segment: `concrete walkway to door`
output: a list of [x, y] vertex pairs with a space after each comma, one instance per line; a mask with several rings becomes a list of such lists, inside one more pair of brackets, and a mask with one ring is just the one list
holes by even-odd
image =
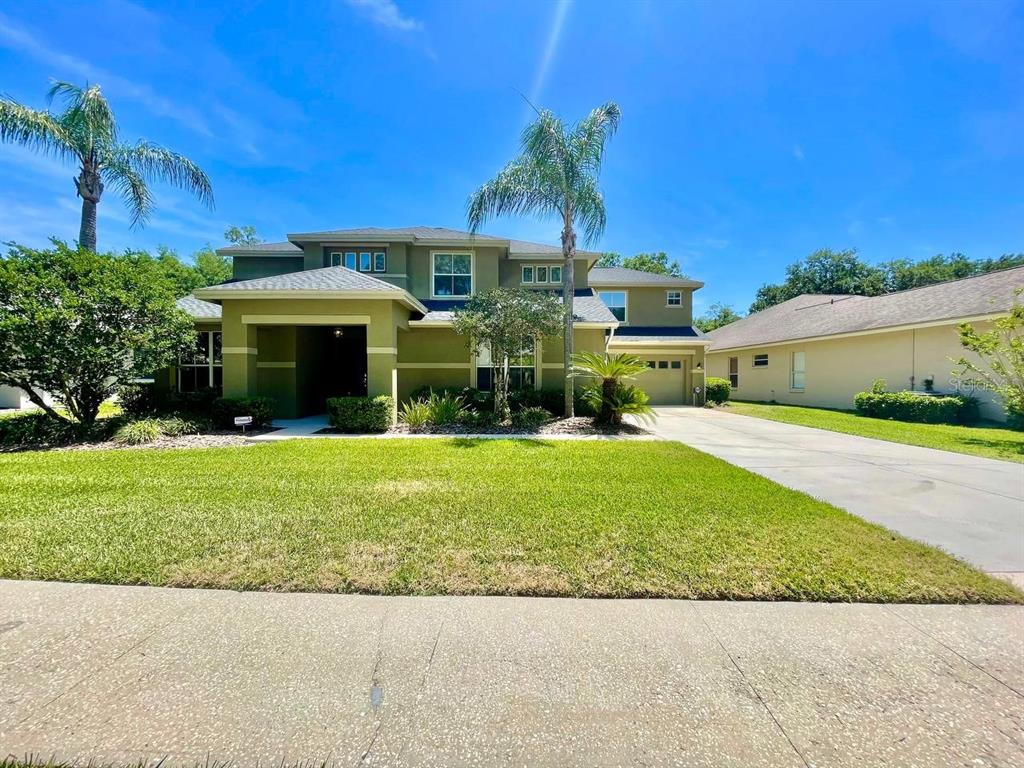
[[800, 490], [907, 536], [941, 548], [986, 571], [1006, 575], [1024, 588], [1024, 465], [843, 434], [706, 409], [662, 407], [652, 431], [667, 439], [677, 440], [794, 489]]

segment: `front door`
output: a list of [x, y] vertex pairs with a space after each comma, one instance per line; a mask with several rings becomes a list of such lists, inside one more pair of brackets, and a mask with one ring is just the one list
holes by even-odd
[[367, 371], [366, 326], [340, 326], [326, 329], [328, 335], [323, 372], [323, 380], [325, 388], [325, 398], [345, 396], [365, 396], [367, 392]]

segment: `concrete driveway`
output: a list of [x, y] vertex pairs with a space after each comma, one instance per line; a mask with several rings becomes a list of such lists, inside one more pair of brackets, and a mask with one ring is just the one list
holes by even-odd
[[915, 539], [937, 546], [986, 571], [1005, 574], [1024, 587], [1024, 465], [865, 438], [706, 409], [658, 407], [658, 418], [652, 430], [663, 437], [679, 441], [788, 486], [821, 499]]
[[166, 759], [165, 766], [234, 765], [455, 766], [711, 766], [807, 768], [811, 766], [1021, 766], [1024, 762], [1024, 658], [1021, 653], [1024, 608], [1011, 606], [912, 606], [446, 597], [401, 598], [315, 594], [280, 594], [0, 581], [0, 753], [102, 764]]

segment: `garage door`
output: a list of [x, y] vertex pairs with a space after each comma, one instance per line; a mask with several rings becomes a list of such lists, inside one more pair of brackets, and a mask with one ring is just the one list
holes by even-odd
[[681, 357], [661, 356], [642, 356], [648, 367], [646, 371], [638, 376], [636, 382], [650, 397], [651, 405], [677, 405], [686, 403], [685, 385], [687, 361]]

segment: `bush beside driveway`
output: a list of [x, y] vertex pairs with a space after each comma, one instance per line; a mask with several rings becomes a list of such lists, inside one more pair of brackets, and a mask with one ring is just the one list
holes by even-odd
[[1022, 602], [1023, 594], [949, 556], [691, 448], [673, 442], [547, 442], [540, 440], [358, 440], [292, 441], [241, 448], [116, 452], [31, 452], [0, 456], [0, 578], [294, 591], [363, 592], [386, 594], [467, 594], [907, 602]]

